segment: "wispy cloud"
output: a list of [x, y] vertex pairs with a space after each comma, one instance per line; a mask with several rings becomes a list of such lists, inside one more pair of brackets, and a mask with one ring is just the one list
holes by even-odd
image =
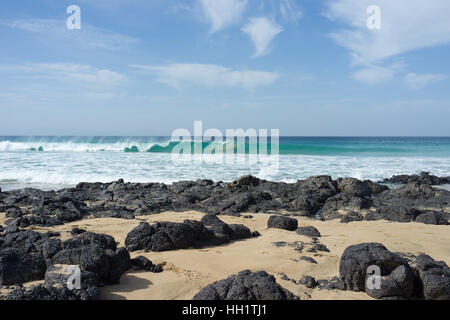
[[375, 66], [365, 68], [360, 69], [352, 73], [352, 77], [356, 80], [369, 84], [373, 85], [385, 82], [393, 78], [396, 73], [390, 68]]
[[223, 29], [233, 24], [238, 23], [247, 5], [248, 0], [198, 0], [202, 8], [204, 14], [206, 18], [211, 25], [211, 33], [214, 33]]
[[257, 57], [262, 56], [268, 53], [269, 46], [272, 41], [277, 35], [283, 31], [282, 27], [278, 25], [274, 22], [265, 17], [260, 17], [256, 18], [250, 18], [249, 22], [246, 26], [242, 28], [242, 31], [248, 34], [252, 41], [254, 45], [256, 50], [255, 55]]
[[296, 1], [288, 0], [281, 0], [280, 3], [280, 11], [281, 15], [285, 20], [293, 22], [297, 22], [302, 18], [303, 14], [299, 7], [298, 6], [295, 2]]
[[[369, 16], [366, 11], [369, 5], [375, 4], [373, 0], [335, 0], [326, 2], [326, 9], [324, 13], [329, 19], [346, 24], [348, 27], [332, 33], [331, 37], [341, 46], [348, 49], [351, 57], [353, 66], [366, 68], [366, 66], [375, 65], [381, 66], [386, 64], [387, 60], [412, 51], [434, 46], [450, 44], [450, 21], [447, 16], [450, 11], [450, 2], [446, 0], [428, 0], [426, 6], [422, 0], [377, 0], [376, 4], [381, 8], [381, 30], [368, 30], [367, 25], [367, 20]], [[375, 68], [372, 72], [384, 77], [388, 75], [388, 71]], [[362, 74], [368, 74], [364, 70], [360, 70]]]
[[393, 79], [396, 74], [402, 70], [406, 68], [406, 64], [402, 62], [397, 62], [391, 64], [387, 66], [370, 65], [363, 67], [352, 73], [352, 77], [356, 80], [372, 85], [383, 83]]
[[0, 74], [6, 75], [11, 79], [17, 79], [38, 81], [47, 80], [59, 84], [68, 82], [81, 84], [85, 83], [91, 85], [108, 85], [106, 86], [116, 85], [126, 79], [126, 76], [111, 70], [98, 68], [88, 65], [84, 65], [68, 63], [26, 63], [28, 64], [10, 65], [0, 65]]
[[438, 82], [443, 80], [447, 78], [446, 75], [440, 74], [422, 74], [410, 73], [405, 76], [404, 81], [406, 86], [414, 90], [420, 89], [432, 83]]
[[138, 39], [128, 36], [112, 32], [86, 24], [82, 24], [82, 28], [79, 30], [68, 30], [66, 27], [65, 20], [45, 19], [19, 19], [15, 20], [0, 20], [0, 26], [16, 29], [40, 35], [39, 39], [54, 39], [79, 46], [85, 46], [113, 50], [117, 50], [129, 46], [138, 42]]
[[223, 66], [206, 64], [172, 64], [164, 66], [132, 65], [130, 66], [149, 74], [155, 75], [157, 81], [175, 88], [180, 88], [182, 84], [193, 84], [211, 88], [216, 87], [244, 87], [248, 89], [253, 89], [260, 86], [265, 86], [273, 84], [279, 77], [278, 73], [274, 72], [269, 72], [249, 70], [234, 70]]

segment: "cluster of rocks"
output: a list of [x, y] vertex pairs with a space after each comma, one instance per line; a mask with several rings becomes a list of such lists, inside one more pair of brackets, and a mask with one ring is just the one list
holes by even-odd
[[[288, 242], [282, 241], [273, 242], [272, 244], [276, 247], [289, 247], [293, 248], [296, 252], [302, 253], [306, 248], [306, 252], [310, 253], [325, 252], [330, 252], [328, 248], [324, 244], [320, 243], [319, 239], [321, 236], [320, 232], [314, 227], [310, 226], [298, 227], [298, 222], [296, 219], [284, 216], [271, 216], [268, 221], [268, 228], [282, 229], [290, 231], [295, 231], [297, 234], [312, 238], [312, 242], [308, 243], [301, 241]], [[304, 260], [313, 263], [317, 263], [314, 259], [304, 256], [299, 259]]]
[[215, 282], [205, 287], [192, 298], [195, 300], [299, 300], [299, 298], [279, 285], [276, 281], [274, 276], [267, 273], [265, 271], [253, 272], [246, 270], [220, 281]]
[[[71, 233], [76, 235], [64, 241], [58, 238], [59, 234], [55, 233], [41, 233], [33, 231], [7, 228], [0, 237], [0, 284], [5, 286], [0, 295], [0, 299], [59, 300], [86, 300], [99, 299], [99, 287], [118, 283], [123, 273], [133, 265], [139, 268], [156, 272], [162, 271], [148, 260], [142, 257], [131, 260], [128, 250], [124, 248], [117, 248], [115, 240], [111, 236], [75, 230]], [[77, 267], [80, 273], [81, 288], [70, 290], [68, 284], [69, 279], [74, 271], [73, 267]], [[43, 283], [27, 287], [22, 286], [22, 284], [43, 279]]]
[[420, 174], [406, 175], [394, 175], [393, 177], [384, 179], [382, 183], [387, 183], [404, 184], [415, 183], [433, 185], [439, 185], [450, 184], [450, 176], [446, 177], [440, 177], [432, 175], [428, 172], [421, 172]]
[[[298, 281], [290, 278], [284, 273], [279, 274], [283, 280], [312, 289], [317, 288], [321, 290], [333, 290], [365, 292], [370, 296], [376, 299], [391, 300], [450, 300], [450, 269], [445, 262], [435, 260], [428, 255], [422, 254], [415, 256], [411, 254], [393, 253], [381, 244], [377, 243], [363, 243], [348, 247], [342, 254], [339, 267], [340, 277], [334, 277], [329, 280], [317, 280], [311, 276], [305, 276]], [[274, 277], [263, 271], [253, 272], [247, 270], [223, 280], [215, 282], [207, 286], [194, 296], [193, 300], [287, 300], [299, 298], [277, 284]], [[378, 286], [368, 278], [374, 275], [370, 268], [376, 266], [380, 272]]]
[[325, 279], [321, 280], [317, 280], [311, 276], [305, 276], [297, 281], [294, 279], [289, 278], [285, 273], [280, 273], [281, 277], [283, 280], [291, 282], [297, 285], [301, 285], [311, 289], [318, 288], [321, 290], [342, 290], [342, 291], [346, 290], [345, 284], [342, 280], [337, 277], [333, 277], [332, 279], [328, 280]]
[[151, 225], [145, 222], [141, 223], [128, 234], [125, 241], [125, 245], [129, 251], [145, 250], [150, 251], [167, 251], [172, 250], [222, 245], [231, 241], [244, 239], [259, 235], [259, 233], [253, 233], [246, 226], [239, 224], [227, 224], [214, 215], [204, 215], [201, 221], [190, 220], [186, 220], [182, 223], [166, 222], [157, 222]]
[[[448, 224], [450, 208], [450, 191], [432, 189], [428, 177], [419, 179], [413, 179], [411, 183], [397, 190], [389, 190], [386, 186], [368, 181], [349, 178], [333, 180], [330, 176], [316, 176], [294, 183], [272, 182], [245, 175], [234, 182], [226, 183], [204, 180], [177, 182], [170, 185], [159, 183], [126, 183], [122, 180], [110, 183], [80, 183], [74, 188], [69, 188], [56, 191], [43, 191], [32, 189], [26, 189], [4, 192], [0, 192], [0, 212], [5, 212], [9, 224], [14, 224], [19, 227], [26, 227], [31, 225], [50, 226], [61, 224], [85, 218], [98, 218], [107, 217], [132, 219], [139, 215], [156, 214], [165, 211], [178, 211], [195, 210], [209, 214], [238, 216], [242, 213], [266, 213], [285, 212], [291, 215], [310, 216], [320, 216], [323, 220], [340, 219], [344, 222], [384, 219], [396, 221], [414, 221], [438, 224]], [[402, 210], [416, 210], [406, 220], [402, 211], [398, 212], [398, 208]], [[371, 214], [366, 218], [367, 213]]]
[[[346, 290], [359, 291], [364, 291], [373, 298], [380, 299], [403, 299], [450, 300], [450, 269], [445, 262], [438, 262], [429, 256], [424, 254], [416, 256], [390, 252], [386, 247], [378, 243], [364, 243], [348, 247], [341, 257], [339, 269], [340, 274], [340, 278], [345, 284]], [[369, 277], [373, 275], [368, 273], [369, 267], [376, 266], [380, 271], [380, 286], [374, 286], [368, 285]]]

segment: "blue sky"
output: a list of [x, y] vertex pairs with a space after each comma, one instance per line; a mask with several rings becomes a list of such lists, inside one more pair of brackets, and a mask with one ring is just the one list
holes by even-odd
[[[168, 0], [5, 0], [0, 3], [0, 135], [170, 135], [175, 128], [192, 129], [194, 120], [203, 120], [204, 128], [277, 128], [282, 135], [318, 136], [413, 135], [450, 135], [450, 60], [450, 2], [446, 0], [192, 0], [185, 1]], [[81, 10], [81, 30], [68, 30], [66, 7], [77, 4]], [[381, 16], [381, 30], [369, 30], [366, 24], [369, 14], [365, 11], [369, 5], [379, 5]]]

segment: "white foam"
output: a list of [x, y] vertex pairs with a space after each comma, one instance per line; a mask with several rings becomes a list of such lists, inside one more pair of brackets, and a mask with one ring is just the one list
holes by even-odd
[[300, 179], [315, 175], [330, 175], [334, 178], [341, 177], [355, 177], [359, 179], [368, 179], [376, 181], [399, 174], [414, 174], [424, 170], [439, 176], [449, 176], [450, 158], [355, 157], [304, 156], [298, 155], [280, 155], [279, 160], [279, 166], [276, 170], [264, 163], [257, 163], [245, 161], [233, 161], [220, 164], [212, 162], [203, 163], [196, 161], [172, 161], [171, 154], [109, 152], [75, 152], [71, 151], [52, 152], [8, 152], [0, 153], [0, 185], [4, 191], [12, 187], [17, 188], [34, 186], [44, 189], [56, 189], [62, 186], [73, 186], [80, 182], [109, 182], [122, 178], [127, 181], [138, 182], [157, 182], [170, 183], [183, 180], [196, 180], [200, 178], [205, 178], [217, 181], [231, 181], [245, 174], [251, 174], [267, 180], [292, 183]]

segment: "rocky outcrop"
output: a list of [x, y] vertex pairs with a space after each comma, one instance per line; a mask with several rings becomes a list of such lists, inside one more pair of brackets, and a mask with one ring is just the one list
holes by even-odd
[[46, 270], [46, 264], [44, 259], [37, 253], [27, 253], [26, 251], [16, 248], [0, 249], [0, 283], [4, 285], [9, 285], [23, 283], [36, 280], [39, 280], [43, 278]]
[[439, 177], [432, 175], [428, 172], [421, 172], [420, 174], [408, 175], [394, 175], [393, 177], [384, 179], [383, 182], [386, 183], [392, 183], [403, 184], [416, 183], [430, 185], [437, 185], [450, 184], [450, 176], [446, 177]]
[[[5, 299], [54, 300], [84, 300], [97, 299], [99, 295], [98, 287], [118, 283], [122, 274], [131, 267], [129, 252], [124, 248], [117, 248], [114, 238], [108, 235], [85, 232], [63, 241], [56, 237], [59, 233], [39, 233], [34, 231], [24, 230], [15, 227], [7, 230], [0, 238], [0, 283], [8, 288]], [[67, 279], [72, 273], [68, 270], [70, 266], [80, 268], [81, 288], [74, 290], [68, 289]], [[45, 280], [43, 284], [25, 288], [20, 285], [24, 283], [36, 280]]]
[[409, 268], [407, 261], [386, 249], [382, 244], [376, 243], [365, 243], [348, 247], [344, 252], [341, 257], [339, 268], [340, 276], [345, 283], [348, 289], [356, 291], [365, 291], [366, 285], [367, 269], [371, 266], [376, 266], [380, 268], [382, 277], [389, 274], [400, 266], [408, 266]]
[[164, 222], [158, 222], [152, 225], [143, 222], [126, 236], [125, 244], [129, 251], [143, 250], [158, 251], [165, 251], [181, 249], [186, 249], [192, 247], [198, 248], [199, 247], [219, 245], [235, 240], [250, 238], [252, 235], [250, 230], [246, 227], [242, 225], [226, 224], [214, 215], [207, 215], [202, 218], [202, 221], [186, 220], [182, 223]]
[[233, 275], [223, 280], [215, 282], [207, 286], [193, 297], [194, 300], [298, 300], [299, 298], [278, 284], [273, 276], [263, 271], [253, 272], [248, 270], [240, 272], [238, 275]]
[[[54, 226], [81, 219], [92, 218], [106, 218], [133, 219], [137, 216], [160, 213], [166, 211], [177, 211], [196, 210], [207, 214], [239, 216], [243, 213], [266, 213], [271, 214], [282, 212], [288, 215], [313, 216], [319, 215], [323, 220], [340, 219], [348, 212], [352, 211], [364, 217], [369, 213], [369, 220], [383, 219], [401, 222], [413, 221], [422, 214], [430, 212], [439, 212], [444, 213], [435, 219], [430, 215], [421, 217], [417, 222], [444, 224], [450, 213], [450, 191], [434, 189], [430, 185], [435, 179], [428, 175], [421, 175], [421, 180], [416, 179], [404, 187], [390, 191], [386, 186], [366, 180], [362, 181], [351, 178], [341, 178], [334, 180], [328, 176], [316, 176], [294, 183], [272, 182], [249, 176], [242, 177], [232, 182], [227, 183], [204, 180], [175, 182], [171, 186], [160, 183], [126, 183], [122, 180], [109, 183], [80, 183], [74, 188], [69, 188], [56, 191], [43, 191], [32, 189], [15, 190], [1, 193], [0, 202], [0, 212], [5, 212], [8, 227], [14, 225], [22, 228], [34, 225], [43, 226]], [[354, 221], [352, 217], [343, 221]]]
[[[380, 299], [425, 299], [429, 300], [442, 299], [450, 299], [450, 268], [443, 262], [437, 262], [427, 255], [420, 255], [416, 257], [409, 255], [408, 259], [401, 254], [392, 253], [382, 245], [378, 243], [366, 243], [348, 247], [344, 252], [341, 258], [339, 270], [340, 270], [340, 277], [345, 284], [347, 289], [355, 291], [364, 291], [373, 298]], [[375, 270], [373, 267], [379, 268], [380, 274], [378, 275], [371, 273]]]

